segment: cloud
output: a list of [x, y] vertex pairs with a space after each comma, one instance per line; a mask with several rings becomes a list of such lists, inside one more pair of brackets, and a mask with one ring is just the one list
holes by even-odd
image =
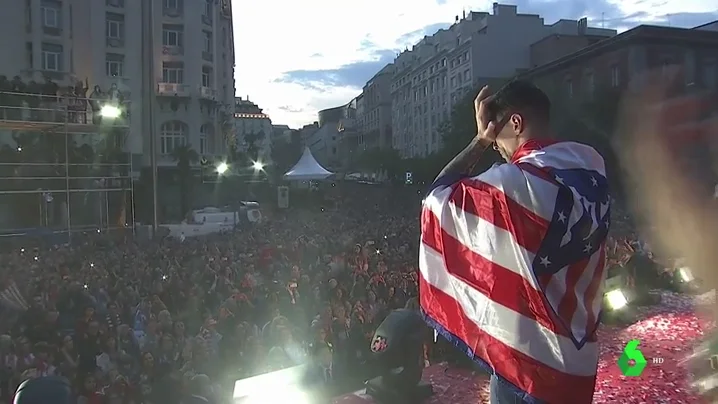
[[396, 50], [375, 50], [373, 53], [374, 57], [369, 60], [363, 60], [350, 63], [331, 69], [299, 70], [287, 71], [274, 81], [278, 82], [293, 83], [299, 84], [309, 89], [320, 91], [325, 90], [330, 87], [345, 87], [360, 88], [384, 66], [389, 63], [393, 62], [397, 52]]
[[657, 23], [662, 23], [660, 24], [682, 27], [694, 27], [718, 20], [718, 12], [683, 12], [679, 13], [672, 13], [661, 16]]
[[452, 24], [443, 22], [439, 23], [431, 24], [420, 29], [409, 32], [400, 36], [396, 40], [396, 44], [401, 48], [410, 47], [415, 44], [425, 36], [429, 36], [432, 35], [441, 29], [446, 29]]
[[[399, 52], [415, 44], [424, 37], [449, 26], [462, 11], [491, 12], [493, 0], [365, 0], [361, 2], [339, 2], [328, 0], [304, 0], [300, 3], [283, 0], [266, 0], [255, 7], [242, 7], [238, 0], [232, 0], [234, 4], [234, 35], [237, 59], [235, 74], [238, 94], [248, 94], [271, 115], [273, 121], [299, 127], [316, 119], [316, 110], [344, 104], [360, 93], [361, 87]], [[590, 0], [503, 0], [500, 2], [517, 5], [519, 13], [540, 15], [548, 25], [562, 19], [588, 18], [590, 26], [612, 28], [623, 31], [640, 24], [670, 25], [676, 27], [692, 27], [718, 19], [714, 0]], [[257, 33], [266, 30], [266, 15], [272, 15], [275, 26], [296, 27], [290, 35], [268, 35], [257, 41]], [[281, 8], [284, 13], [272, 13]]]
[[277, 109], [290, 113], [302, 113], [306, 110], [300, 107], [293, 107], [288, 105], [284, 105], [282, 106], [276, 107]]
[[369, 34], [358, 43], [357, 54], [367, 54], [366, 60], [360, 60], [342, 65], [336, 68], [326, 69], [303, 69], [284, 72], [275, 82], [292, 83], [299, 84], [308, 89], [321, 92], [331, 87], [341, 87], [362, 88], [366, 82], [387, 64], [392, 62], [398, 53], [405, 47], [411, 46], [427, 35], [432, 35], [440, 29], [449, 28], [450, 23], [437, 23], [400, 35], [395, 42], [398, 47], [391, 49], [381, 49], [380, 45], [374, 42]]
[[659, 0], [640, 0], [632, 3], [622, 3], [605, 0], [516, 0], [511, 3], [517, 5], [519, 12], [538, 14], [549, 24], [553, 23], [561, 19], [579, 19], [587, 16], [589, 22], [589, 26], [611, 28], [621, 31], [643, 24], [654, 25], [667, 25], [690, 28], [718, 19], [718, 12], [714, 11], [706, 12], [699, 11], [691, 12], [665, 13], [667, 1]]

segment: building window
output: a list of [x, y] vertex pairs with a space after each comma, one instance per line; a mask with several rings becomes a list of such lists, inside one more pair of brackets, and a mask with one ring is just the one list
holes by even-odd
[[170, 46], [183, 47], [183, 27], [176, 25], [167, 24], [163, 26], [163, 46]]
[[718, 88], [718, 82], [717, 71], [718, 65], [715, 59], [709, 59], [703, 64], [702, 71], [702, 81], [704, 86], [708, 88]]
[[171, 9], [178, 10], [180, 7], [180, 0], [164, 0], [164, 4], [163, 5], [165, 9]]
[[42, 69], [49, 71], [63, 71], [63, 49], [62, 45], [46, 43], [42, 43]]
[[620, 71], [619, 67], [620, 66], [615, 65], [611, 66], [611, 87], [616, 88], [620, 86]]
[[124, 77], [124, 55], [111, 53], [107, 53], [106, 56], [106, 75], [109, 77]]
[[594, 73], [592, 72], [587, 72], [585, 78], [586, 95], [587, 95], [589, 99], [593, 97], [595, 89], [595, 82]]
[[202, 86], [205, 87], [211, 88], [213, 87], [212, 82], [212, 68], [208, 66], [203, 66], [202, 69], [202, 76], [201, 78], [202, 82]]
[[212, 146], [213, 128], [211, 124], [207, 123], [208, 124], [204, 124], [200, 127], [199, 148], [200, 154], [204, 155], [205, 154], [212, 154]]
[[61, 7], [60, 3], [49, 1], [43, 1], [41, 8], [41, 12], [43, 27], [50, 28], [60, 28], [60, 13]]
[[570, 77], [565, 79], [565, 83], [566, 93], [568, 98], [572, 98], [574, 94], [573, 87], [573, 82], [571, 78]]
[[176, 149], [185, 145], [187, 133], [186, 126], [183, 122], [177, 121], [169, 121], [161, 125], [161, 154], [165, 155], [169, 155]]
[[213, 0], [206, 0], [204, 6], [204, 11], [202, 17], [203, 22], [208, 23], [206, 24], [211, 24], [212, 20], [213, 12]]
[[106, 37], [109, 39], [113, 39], [120, 40], [124, 39], [124, 15], [115, 13], [106, 13]]
[[213, 48], [212, 33], [208, 31], [203, 31], [203, 51], [208, 53], [212, 53]]
[[27, 66], [30, 70], [34, 68], [33, 47], [33, 43], [31, 42], [26, 42], [26, 58]]
[[670, 67], [671, 69], [672, 61], [668, 58], [666, 58], [662, 60], [661, 64], [661, 68], [662, 74], [664, 77], [669, 75], [671, 71]]
[[183, 64], [180, 62], [163, 62], [163, 71], [162, 69], [163, 77], [163, 83], [182, 84], [184, 83], [183, 70]]

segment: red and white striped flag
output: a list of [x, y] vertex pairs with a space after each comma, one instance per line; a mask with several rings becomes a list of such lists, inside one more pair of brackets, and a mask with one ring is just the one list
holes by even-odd
[[28, 305], [14, 280], [9, 282], [5, 288], [0, 293], [0, 304], [6, 308], [23, 311], [28, 309]]
[[420, 249], [420, 299], [423, 314], [429, 325], [503, 380], [526, 402], [561, 404], [590, 403], [593, 396], [598, 358], [596, 335], [602, 303], [605, 262], [605, 244], [609, 226], [610, 202], [603, 158], [591, 147], [577, 143], [530, 140], [514, 154], [511, 163], [494, 167], [474, 178], [439, 178], [422, 205], [422, 241]]

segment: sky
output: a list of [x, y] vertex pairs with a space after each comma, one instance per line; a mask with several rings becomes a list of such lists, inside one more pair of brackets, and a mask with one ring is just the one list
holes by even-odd
[[[447, 28], [462, 11], [491, 11], [493, 1], [480, 0], [364, 0], [360, 1], [338, 0], [232, 0], [236, 65], [235, 73], [237, 96], [247, 97], [269, 114], [274, 124], [284, 124], [296, 129], [315, 121], [319, 110], [345, 104], [361, 93], [362, 86], [386, 64], [392, 62], [397, 53], [442, 28]], [[548, 25], [560, 19], [577, 19], [588, 16], [589, 26], [612, 28], [622, 31], [641, 24], [669, 25], [679, 27], [692, 27], [718, 19], [718, 0], [515, 0], [502, 3], [517, 5], [520, 13], [540, 14]]]

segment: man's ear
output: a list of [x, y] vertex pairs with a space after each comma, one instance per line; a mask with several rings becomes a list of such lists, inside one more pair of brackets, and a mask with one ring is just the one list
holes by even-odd
[[522, 116], [518, 114], [513, 114], [510, 118], [509, 122], [514, 131], [517, 135], [521, 134], [525, 129], [525, 123]]

